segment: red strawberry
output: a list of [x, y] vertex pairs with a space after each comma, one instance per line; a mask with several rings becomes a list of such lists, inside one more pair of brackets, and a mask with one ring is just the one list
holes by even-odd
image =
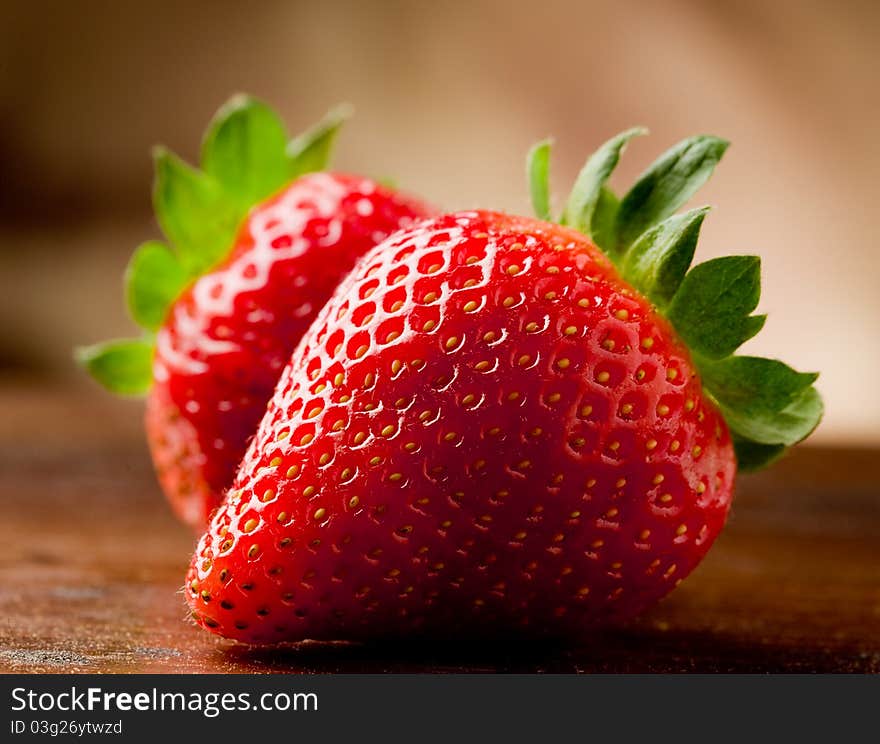
[[[709, 136], [687, 140], [660, 158], [620, 202], [603, 186], [630, 132], [610, 141], [586, 164], [563, 216], [569, 227], [487, 211], [447, 215], [391, 237], [360, 261], [315, 320], [286, 368], [228, 495], [199, 544], [187, 578], [187, 597], [197, 623], [224, 636], [250, 642], [376, 637], [418, 633], [434, 635], [575, 634], [592, 625], [630, 618], [666, 594], [696, 566], [720, 531], [730, 506], [737, 461], [745, 468], [763, 465], [815, 427], [822, 408], [812, 380], [775, 361], [731, 355], [763, 322], [750, 314], [757, 303], [758, 264], [752, 257], [717, 258], [687, 272], [705, 210], [672, 215], [712, 171], [726, 144]], [[546, 145], [532, 153], [533, 191], [538, 212], [546, 214]], [[607, 257], [583, 234], [600, 235]]]
[[[196, 173], [163, 152], [157, 159], [156, 207], [161, 221], [178, 251], [150, 242], [135, 255], [129, 274], [129, 296], [134, 318], [157, 333], [153, 338], [98, 346], [85, 355], [92, 371], [111, 388], [149, 389], [146, 416], [147, 434], [160, 483], [180, 518], [200, 529], [228, 486], [265, 409], [279, 375], [299, 339], [344, 274], [366, 250], [426, 212], [422, 204], [362, 177], [322, 173], [302, 175], [278, 191], [278, 186], [303, 171], [322, 166], [340, 119], [333, 117], [285, 153], [286, 136], [276, 118], [262, 104], [239, 98], [220, 112], [206, 140], [203, 161], [206, 174]], [[107, 369], [119, 355], [137, 360], [137, 368]], [[234, 236], [227, 233], [252, 202], [256, 203]]]

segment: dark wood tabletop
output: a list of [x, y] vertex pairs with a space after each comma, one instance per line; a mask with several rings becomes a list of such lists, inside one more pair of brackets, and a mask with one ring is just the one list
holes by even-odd
[[376, 646], [307, 643], [278, 649], [254, 649], [215, 639], [187, 622], [181, 586], [195, 537], [171, 517], [154, 480], [140, 430], [140, 403], [114, 400], [95, 391], [61, 392], [38, 386], [5, 385], [0, 396], [0, 672], [420, 672], [424, 671], [535, 672], [880, 672], [880, 490], [877, 485], [878, 450], [801, 447], [767, 473], [740, 478], [732, 515], [725, 531], [702, 565], [665, 601], [629, 626], [596, 634], [573, 646], [516, 643], [493, 645], [393, 643]]

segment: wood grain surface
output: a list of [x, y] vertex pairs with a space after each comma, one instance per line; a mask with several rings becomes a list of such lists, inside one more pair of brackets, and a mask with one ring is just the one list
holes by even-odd
[[388, 644], [377, 646], [308, 643], [277, 649], [254, 649], [215, 639], [188, 623], [180, 588], [195, 537], [171, 518], [155, 482], [140, 434], [140, 404], [114, 401], [96, 394], [55, 392], [37, 387], [6, 385], [0, 395], [0, 672], [420, 672], [424, 671], [587, 672], [880, 672], [880, 495], [876, 475], [880, 452], [869, 450], [801, 448], [768, 473], [740, 478], [733, 514], [722, 537], [696, 572], [654, 610], [625, 628], [596, 634], [574, 647], [537, 644]]

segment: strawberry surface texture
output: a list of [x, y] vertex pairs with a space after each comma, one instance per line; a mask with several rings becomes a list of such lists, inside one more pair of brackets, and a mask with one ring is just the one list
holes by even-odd
[[765, 317], [751, 314], [759, 300], [759, 260], [753, 256], [722, 257], [689, 268], [706, 207], [675, 214], [712, 172], [728, 143], [710, 136], [690, 137], [663, 154], [621, 199], [605, 184], [625, 144], [643, 130], [630, 130], [608, 141], [589, 159], [578, 177], [558, 224], [550, 221], [547, 142], [532, 148], [528, 170], [537, 219], [480, 210], [447, 214], [395, 234], [360, 259], [306, 332], [284, 371], [232, 484], [196, 549], [184, 588], [194, 621], [219, 635], [251, 643], [328, 639], [532, 636], [575, 637], [594, 626], [627, 621], [665, 595], [694, 569], [718, 535], [730, 509], [736, 472], [766, 466], [816, 427], [823, 410], [812, 373], [799, 373], [777, 360], [735, 355], [736, 348], [762, 328]]
[[664, 319], [622, 281], [611, 264], [581, 233], [547, 223], [484, 212], [450, 215], [394, 237], [369, 254], [328, 304], [287, 367], [227, 501], [201, 542], [188, 582], [191, 602], [201, 622], [242, 640], [345, 637], [424, 630], [455, 633], [516, 627], [552, 634], [634, 614], [663, 595], [694, 568], [719, 533], [730, 505], [735, 467], [730, 436], [720, 412], [704, 397], [688, 353]]

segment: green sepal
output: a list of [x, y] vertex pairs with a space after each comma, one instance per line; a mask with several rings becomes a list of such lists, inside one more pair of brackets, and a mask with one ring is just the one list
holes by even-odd
[[165, 148], [158, 147], [154, 149], [155, 177], [153, 200], [155, 213], [164, 233], [175, 247], [181, 263], [190, 275], [197, 276], [210, 268], [220, 260], [230, 248], [242, 214], [240, 209], [216, 180], [191, 167]]
[[780, 444], [791, 446], [803, 440], [813, 432], [821, 420], [824, 410], [822, 398], [814, 387], [810, 387], [805, 390], [787, 407], [777, 412], [766, 411], [758, 415], [748, 416], [737, 410], [721, 408], [729, 425], [736, 432], [753, 441], [765, 444]]
[[530, 188], [530, 194], [534, 212], [539, 219], [548, 221], [552, 219], [551, 214], [549, 179], [549, 158], [553, 140], [547, 139], [535, 144], [530, 150], [527, 156], [527, 176]]
[[279, 189], [289, 180], [290, 162], [286, 152], [288, 137], [283, 123], [279, 116], [264, 103], [243, 95], [239, 95], [232, 98], [217, 112], [203, 140], [201, 162], [204, 172], [215, 179], [230, 198], [235, 201], [240, 211], [246, 210]]
[[[327, 167], [335, 136], [351, 111], [346, 105], [332, 110], [316, 126], [288, 142], [282, 120], [264, 103], [240, 94], [229, 100], [215, 115], [202, 142], [201, 170], [194, 168], [163, 147], [154, 148], [153, 202], [156, 216], [168, 242], [149, 241], [138, 248], [130, 261], [125, 278], [126, 303], [133, 319], [146, 330], [155, 331], [165, 319], [169, 308], [186, 286], [225, 258], [231, 248], [240, 225], [250, 209], [300, 175]], [[75, 356], [99, 382], [113, 392], [136, 394], [149, 389], [152, 340], [143, 339], [109, 342], [78, 350]]]
[[[627, 143], [634, 137], [646, 134], [647, 130], [639, 126], [621, 133], [607, 141], [589, 158], [577, 177], [565, 207], [561, 222], [582, 232], [595, 241], [598, 224], [597, 210], [605, 183], [618, 163], [620, 155]], [[605, 251], [613, 250], [614, 245], [596, 243]], [[603, 224], [604, 231], [608, 231], [608, 224]]]
[[148, 241], [141, 245], [134, 253], [126, 270], [125, 280], [127, 305], [132, 319], [144, 329], [155, 330], [162, 324], [170, 306], [189, 281], [189, 274], [180, 264], [175, 254], [163, 243], [156, 241]]
[[793, 445], [808, 436], [818, 424], [823, 412], [822, 400], [813, 385], [819, 375], [815, 373], [799, 373], [779, 360], [745, 356], [733, 356], [720, 361], [697, 360], [705, 385], [719, 406], [731, 430], [741, 437], [762, 444]]
[[328, 165], [333, 145], [341, 127], [351, 115], [353, 110], [349, 104], [342, 104], [332, 109], [315, 125], [305, 132], [292, 139], [288, 144], [286, 150], [289, 161], [288, 174], [288, 180], [307, 173], [325, 169]]
[[624, 278], [642, 292], [657, 306], [661, 308], [669, 304], [682, 282], [694, 256], [701, 226], [709, 208], [702, 207], [680, 215], [674, 215], [643, 233], [624, 256], [621, 268]]
[[333, 142], [341, 126], [351, 113], [349, 107], [341, 106], [328, 113], [319, 123], [289, 142], [280, 119], [265, 104], [245, 96], [236, 96], [219, 110], [212, 121], [202, 147], [202, 171], [196, 170], [162, 147], [155, 149], [154, 209], [161, 227], [178, 254], [182, 265], [194, 277], [207, 271], [226, 255], [248, 210], [297, 176], [327, 167]]
[[619, 199], [610, 188], [602, 186], [592, 219], [592, 241], [599, 247], [614, 245], [614, 232], [616, 216], [620, 203]]
[[645, 231], [674, 213], [680, 207], [707, 181], [729, 144], [726, 140], [707, 135], [699, 135], [682, 141], [660, 156], [643, 174], [622, 200], [617, 215], [615, 230], [616, 238], [615, 253], [621, 255]]
[[[690, 350], [705, 392], [718, 406], [730, 430], [741, 472], [763, 468], [782, 456], [787, 448], [808, 436], [822, 419], [822, 399], [813, 385], [818, 375], [798, 372], [776, 360], [733, 355], [740, 345], [760, 331], [765, 321], [764, 315], [750, 315], [758, 305], [760, 290], [760, 260], [753, 256], [735, 256], [707, 261], [689, 269], [708, 207], [674, 214], [709, 177], [729, 145], [725, 140], [705, 135], [686, 139], [659, 156], [621, 200], [605, 185], [627, 141], [643, 130], [627, 130], [600, 147], [580, 172], [560, 222], [576, 228], [590, 237], [610, 258], [625, 279], [648, 298], [671, 323]], [[528, 171], [532, 200], [539, 218], [549, 219], [548, 145], [540, 142], [529, 154]]]
[[692, 268], [685, 276], [665, 312], [666, 316], [692, 351], [710, 359], [719, 359], [730, 355], [744, 342], [755, 335], [763, 326], [766, 316], [750, 316], [758, 303], [760, 295], [760, 259], [755, 256], [728, 256], [707, 261]]
[[122, 395], [142, 395], [148, 391], [152, 381], [153, 344], [150, 338], [112, 340], [85, 347], [80, 347], [75, 350], [75, 359], [85, 367], [94, 379], [111, 392]]
[[714, 397], [724, 406], [737, 409], [744, 413], [755, 413], [766, 410], [781, 411], [793, 402], [818, 379], [818, 373], [800, 373], [779, 360], [752, 356], [732, 356], [719, 361], [700, 360], [700, 371], [705, 384], [712, 388]]
[[771, 445], [761, 444], [738, 437], [734, 433], [733, 438], [734, 451], [737, 461], [738, 470], [745, 473], [754, 472], [765, 468], [777, 461], [784, 455], [787, 449], [785, 445]]

